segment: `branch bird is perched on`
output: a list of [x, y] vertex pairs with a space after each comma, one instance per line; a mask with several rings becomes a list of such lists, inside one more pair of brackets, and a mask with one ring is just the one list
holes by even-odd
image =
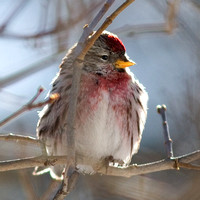
[[[90, 157], [93, 160], [99, 161], [104, 159], [113, 158], [113, 161], [119, 161], [129, 165], [133, 154], [137, 153], [140, 143], [143, 129], [146, 121], [148, 96], [143, 87], [134, 76], [127, 67], [136, 64], [126, 55], [124, 45], [118, 37], [110, 32], [104, 31], [87, 53], [84, 60], [84, 65], [81, 76], [79, 93], [78, 97], [75, 130], [75, 149], [78, 154]], [[73, 70], [72, 63], [74, 59], [74, 47], [69, 50], [63, 60], [60, 66], [60, 70], [53, 82], [53, 87], [50, 93], [58, 93], [61, 97], [52, 104], [46, 106], [39, 114], [40, 118], [37, 129], [37, 134], [39, 138], [45, 142], [48, 155], [66, 155], [67, 128], [66, 119], [70, 97], [69, 94], [72, 82]], [[93, 166], [98, 163], [90, 163], [87, 165], [81, 165], [77, 162], [77, 171], [85, 173], [95, 173]], [[60, 178], [64, 166], [56, 166], [49, 169], [53, 178]]]

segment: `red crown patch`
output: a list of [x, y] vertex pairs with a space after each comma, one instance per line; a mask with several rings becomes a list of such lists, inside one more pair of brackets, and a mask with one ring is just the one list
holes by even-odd
[[109, 34], [107, 40], [107, 45], [111, 48], [113, 52], [124, 52], [126, 51], [125, 47], [122, 42], [119, 38], [113, 35]]

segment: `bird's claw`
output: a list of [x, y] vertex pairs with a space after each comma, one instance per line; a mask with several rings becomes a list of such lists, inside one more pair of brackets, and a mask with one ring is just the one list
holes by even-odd
[[117, 167], [121, 167], [125, 165], [125, 162], [124, 164], [123, 160], [118, 159], [114, 159], [113, 156], [109, 156], [105, 158], [105, 160], [108, 164], [108, 166]]

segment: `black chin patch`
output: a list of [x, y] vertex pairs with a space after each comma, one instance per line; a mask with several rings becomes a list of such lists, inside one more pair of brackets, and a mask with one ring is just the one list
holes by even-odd
[[122, 73], [125, 72], [125, 69], [121, 68], [116, 68], [117, 71]]

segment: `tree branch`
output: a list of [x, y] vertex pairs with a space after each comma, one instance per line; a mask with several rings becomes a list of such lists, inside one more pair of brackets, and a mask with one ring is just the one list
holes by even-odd
[[172, 33], [172, 32], [176, 26], [176, 18], [179, 5], [180, 1], [181, 0], [167, 0], [168, 6], [167, 15], [166, 30], [169, 32], [167, 33]]
[[[85, 55], [87, 52], [91, 47], [96, 40], [101, 34], [112, 22], [122, 11], [132, 3], [135, 1], [133, 0], [127, 0], [120, 6], [108, 17], [106, 19], [104, 22], [96, 32], [89, 38], [88, 39], [85, 43], [85, 46], [80, 54], [77, 58], [78, 59], [83, 60]], [[107, 3], [103, 6], [107, 6], [109, 5], [108, 3], [110, 1], [107, 1]]]
[[40, 60], [33, 64], [28, 66], [21, 70], [19, 70], [19, 71], [7, 76], [8, 77], [2, 78], [0, 80], [0, 88], [2, 88], [10, 85], [18, 81], [23, 79], [24, 78], [33, 74], [50, 66], [57, 60], [61, 53], [59, 52], [57, 52]]
[[105, 167], [99, 170], [98, 172], [104, 174], [114, 176], [131, 177], [131, 176], [144, 174], [161, 171], [173, 169], [185, 168], [186, 164], [188, 167], [188, 169], [191, 169], [200, 170], [200, 166], [197, 166], [197, 164], [195, 169], [193, 166], [193, 164], [191, 168], [189, 168], [189, 164], [188, 166], [187, 163], [187, 161], [191, 161], [190, 162], [200, 159], [200, 149], [189, 154], [177, 157], [165, 159], [154, 162], [138, 165], [132, 165], [125, 167], [120, 168], [110, 167]]
[[161, 115], [163, 124], [164, 137], [167, 154], [167, 157], [170, 158], [174, 157], [173, 156], [173, 152], [172, 139], [170, 137], [169, 129], [167, 121], [166, 113], [166, 109], [167, 109], [165, 105], [160, 106], [159, 104], [157, 107], [157, 112]]
[[4, 31], [5, 29], [9, 24], [12, 20], [14, 16], [16, 16], [19, 12], [25, 5], [27, 2], [26, 0], [21, 0], [19, 3], [14, 9], [7, 17], [7, 19], [2, 23], [4, 24], [0, 25], [0, 33]]
[[45, 144], [40, 140], [30, 136], [17, 135], [10, 133], [11, 134], [1, 135], [0, 136], [0, 141], [14, 141], [18, 143], [20, 143], [27, 144], [27, 145], [31, 143], [32, 144], [37, 146], [41, 148], [42, 155], [46, 155], [45, 156], [47, 155], [46, 150]]
[[[42, 156], [11, 160], [4, 161], [0, 161], [0, 170], [1, 172], [5, 171], [23, 169], [38, 166], [42, 166], [47, 167], [57, 165], [65, 165], [64, 179], [61, 186], [54, 199], [64, 199], [76, 181], [78, 174], [75, 170], [76, 163], [90, 165], [90, 163], [98, 163], [98, 165], [92, 166], [97, 173], [114, 176], [130, 177], [136, 175], [150, 173], [164, 170], [185, 168], [189, 169], [200, 170], [200, 166], [192, 164], [190, 162], [200, 159], [200, 150], [193, 152], [189, 154], [177, 157], [173, 157], [173, 152], [171, 139], [169, 133], [165, 112], [166, 108], [163, 106], [157, 109], [162, 116], [163, 122], [164, 134], [168, 158], [154, 162], [144, 164], [119, 167], [108, 166], [104, 160], [100, 161], [81, 155], [77, 155], [75, 151], [75, 135], [74, 128], [76, 111], [77, 97], [79, 90], [79, 84], [84, 58], [87, 52], [91, 47], [95, 41], [105, 29], [109, 26], [119, 13], [123, 11], [126, 7], [135, 0], [128, 0], [109, 16], [97, 31], [92, 36], [92, 31], [97, 24], [115, 0], [108, 0], [89, 26], [85, 26], [84, 31], [79, 41], [75, 51], [75, 58], [73, 63], [74, 73], [70, 95], [70, 101], [69, 108], [67, 115], [67, 125], [68, 123], [67, 137], [68, 155], [62, 156], [47, 156], [44, 153]], [[59, 94], [55, 94], [46, 101], [34, 104], [35, 101], [41, 93], [40, 88], [37, 94], [24, 106], [12, 115], [1, 122], [0, 125], [1, 126], [27, 110], [43, 106], [54, 101], [59, 98]], [[44, 144], [39, 140], [34, 138], [10, 134], [6, 136], [0, 136], [0, 140], [15, 140], [16, 142], [33, 143], [41, 147], [43, 152], [45, 151]]]
[[[66, 123], [68, 124], [67, 129], [67, 151], [69, 156], [68, 158], [69, 160], [64, 164], [66, 164], [63, 182], [60, 189], [59, 189], [54, 198], [55, 199], [62, 199], [68, 194], [69, 190], [68, 183], [70, 179], [73, 175], [75, 170], [75, 158], [76, 160], [75, 153], [75, 133], [74, 128], [76, 115], [77, 99], [78, 94], [79, 90], [79, 84], [81, 75], [81, 71], [83, 67], [83, 63], [84, 57], [87, 52], [91, 46], [92, 46], [96, 39], [94, 38], [92, 39], [90, 43], [85, 42], [88, 40], [89, 35], [91, 35], [93, 29], [97, 24], [114, 1], [115, 0], [107, 0], [107, 1], [94, 19], [89, 26], [85, 26], [84, 29], [82, 36], [80, 38], [75, 50], [75, 58], [72, 64], [73, 66], [73, 71], [72, 86], [70, 90], [70, 94], [69, 109], [68, 108]], [[96, 34], [97, 36], [97, 31], [94, 35]], [[72, 182], [74, 182], [73, 179]]]
[[[1, 25], [0, 26], [0, 37], [3, 37], [11, 39], [23, 39], [21, 40], [35, 39], [43, 37], [49, 35], [57, 35], [63, 33], [61, 32], [66, 32], [66, 30], [72, 30], [74, 26], [78, 24], [81, 21], [86, 19], [86, 16], [88, 16], [88, 13], [94, 13], [95, 11], [102, 3], [101, 1], [95, 2], [96, 1], [91, 1], [90, 6], [85, 9], [85, 10], [81, 8], [79, 11], [81, 11], [78, 16], [74, 17], [72, 14], [73, 17], [71, 17], [70, 18], [71, 14], [69, 14], [69, 17], [67, 20], [61, 22], [62, 24], [62, 26], [58, 28], [57, 26], [54, 27], [47, 30], [43, 30], [36, 33], [27, 35], [28, 34], [23, 34], [11, 32], [5, 31], [7, 32], [2, 32], [1, 30], [3, 30], [4, 26], [5, 23], [6, 25], [6, 21]], [[67, 9], [67, 11], [65, 12], [69, 13]], [[24, 1], [27, 2], [26, 0]], [[44, 16], [47, 17], [49, 16]], [[40, 21], [42, 20], [41, 18]]]
[[26, 111], [31, 110], [35, 108], [38, 108], [50, 103], [52, 103], [59, 98], [59, 95], [57, 94], [53, 94], [45, 101], [37, 103], [34, 104], [35, 101], [43, 91], [44, 89], [41, 87], [40, 87], [37, 92], [35, 96], [25, 105], [18, 110], [14, 113], [9, 116], [0, 122], [0, 127], [4, 125], [15, 118], [21, 114]]
[[39, 140], [33, 137], [29, 136], [18, 135], [10, 133], [11, 134], [1, 135], [0, 136], [0, 141], [12, 141], [24, 143], [31, 143], [38, 146], [41, 146], [41, 142], [43, 145], [42, 141]]
[[[73, 174], [73, 171], [75, 171], [75, 136], [75, 127], [74, 129], [75, 123], [77, 103], [77, 98], [79, 90], [79, 85], [84, 58], [88, 50], [89, 50], [96, 40], [105, 29], [109, 26], [119, 13], [123, 11], [127, 6], [131, 4], [134, 0], [127, 0], [109, 16], [96, 32], [89, 38], [91, 34], [93, 29], [97, 24], [114, 1], [115, 0], [107, 0], [107, 1], [94, 19], [88, 27], [88, 25], [84, 27], [84, 30], [82, 35], [76, 47], [74, 56], [75, 58], [72, 64], [73, 66], [73, 71], [72, 86], [70, 90], [70, 94], [69, 109], [68, 109], [66, 122], [68, 126], [67, 127], [67, 150], [69, 157], [65, 171], [68, 170]], [[67, 194], [66, 188], [64, 183], [67, 181], [63, 180], [63, 188], [60, 189], [56, 195], [55, 199], [60, 199], [59, 195]], [[68, 182], [69, 177], [64, 177]], [[65, 175], [69, 175], [68, 173], [65, 173]]]
[[[191, 169], [200, 170], [200, 166], [191, 164], [188, 164], [192, 162], [200, 159], [200, 150], [198, 150], [182, 156], [175, 157], [170, 159], [165, 159], [149, 163], [136, 165], [136, 164], [124, 167], [119, 167], [107, 166], [104, 161], [100, 161], [98, 165], [97, 166], [93, 166], [97, 173], [114, 176], [131, 177], [131, 176], [143, 174], [155, 172], [172, 169], [176, 169], [183, 168]], [[0, 172], [30, 168], [37, 166], [41, 166], [45, 167], [57, 165], [65, 165], [68, 160], [68, 156], [66, 155], [64, 156], [44, 156], [32, 157], [21, 159], [17, 159], [5, 161], [0, 161]], [[91, 158], [76, 154], [77, 162], [80, 164], [88, 164], [93, 163], [98, 161], [96, 161]], [[99, 166], [103, 166], [100, 169]]]

